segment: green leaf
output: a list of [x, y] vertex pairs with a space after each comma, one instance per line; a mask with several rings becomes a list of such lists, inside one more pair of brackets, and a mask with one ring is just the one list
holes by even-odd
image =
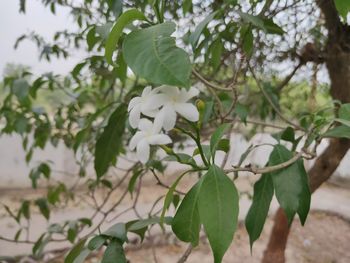
[[192, 8], [192, 0], [184, 0], [182, 6], [183, 13], [184, 15], [189, 12], [190, 12], [190, 11]]
[[95, 153], [95, 160], [94, 165], [97, 176], [99, 178], [107, 172], [108, 168], [113, 161], [117, 157], [121, 150], [122, 144], [122, 136], [124, 132], [126, 119], [127, 119], [127, 108], [125, 104], [121, 104], [114, 112], [110, 117], [108, 123], [103, 132], [96, 142]]
[[171, 186], [168, 191], [165, 197], [162, 212], [160, 218], [160, 223], [163, 224], [163, 222], [166, 210], [167, 210], [172, 202], [173, 198], [173, 194], [177, 186], [180, 181], [187, 173], [186, 171], [179, 176]]
[[196, 48], [199, 38], [202, 33], [202, 32], [209, 22], [212, 21], [218, 12], [219, 11], [215, 11], [207, 16], [204, 20], [199, 23], [194, 32], [190, 35], [189, 40], [192, 46], [193, 50]]
[[117, 223], [109, 228], [109, 229], [102, 233], [104, 235], [116, 238], [121, 241], [123, 242], [127, 242], [126, 227], [124, 223]]
[[14, 80], [12, 88], [13, 93], [15, 94], [20, 101], [22, 101], [28, 96], [29, 90], [29, 86], [28, 82], [24, 79], [18, 79]]
[[218, 144], [217, 149], [217, 151], [224, 151], [226, 154], [230, 149], [230, 140], [228, 139], [221, 139]]
[[148, 228], [148, 226], [145, 226], [142, 228], [131, 230], [129, 230], [130, 226], [139, 221], [140, 220], [134, 220], [130, 221], [126, 223], [126, 227], [127, 231], [137, 234], [140, 237], [141, 241], [142, 242], [143, 242], [145, 234]]
[[88, 257], [91, 252], [88, 248], [84, 248], [80, 253], [75, 259], [73, 262], [74, 263], [82, 263], [86, 262], [86, 258]]
[[221, 56], [224, 49], [224, 46], [221, 40], [221, 38], [217, 38], [212, 44], [210, 49], [211, 53], [211, 57], [210, 64], [213, 66], [214, 70], [217, 70], [221, 62]]
[[238, 12], [241, 17], [246, 23], [250, 23], [256, 27], [261, 29], [265, 30], [264, 22], [261, 18], [257, 16], [251, 15], [250, 14], [239, 11]]
[[146, 20], [146, 18], [143, 13], [139, 11], [136, 9], [130, 9], [121, 15], [113, 26], [109, 35], [106, 42], [105, 51], [105, 55], [106, 59], [109, 64], [113, 64], [112, 57], [115, 50], [117, 46], [120, 36], [121, 35], [124, 28], [124, 27], [133, 21], [138, 20]]
[[70, 251], [65, 258], [64, 263], [74, 263], [76, 258], [78, 257], [84, 248], [84, 247], [86, 240], [86, 239], [83, 239], [75, 245]]
[[334, 0], [334, 1], [336, 8], [340, 15], [341, 16], [343, 17], [344, 21], [346, 21], [347, 15], [350, 10], [350, 2], [347, 0]]
[[253, 201], [245, 220], [245, 224], [250, 240], [250, 247], [252, 248], [254, 242], [259, 238], [266, 220], [268, 213], [271, 201], [274, 193], [273, 182], [270, 174], [265, 174], [254, 184], [254, 192]]
[[242, 26], [241, 31], [240, 29], [241, 40], [243, 48], [243, 51], [249, 56], [251, 55], [253, 50], [254, 44], [254, 38], [251, 27], [247, 26]]
[[134, 73], [151, 82], [157, 84], [163, 84], [167, 85], [188, 87], [190, 83], [191, 64], [187, 53], [182, 49], [178, 48], [175, 44], [175, 39], [171, 35], [175, 30], [175, 24], [172, 22], [167, 22], [143, 29], [134, 31], [126, 36], [123, 45], [123, 52], [124, 58], [128, 66], [132, 69]]
[[[142, 229], [145, 227], [148, 227], [149, 225], [158, 224], [160, 223], [160, 218], [158, 217], [153, 217], [151, 218], [138, 220], [134, 223], [129, 226], [128, 231], [134, 231]], [[170, 224], [172, 219], [171, 217], [166, 217], [165, 216], [164, 221], [166, 224]]]
[[135, 170], [134, 172], [133, 170], [133, 175], [130, 180], [128, 186], [128, 190], [132, 197], [134, 189], [137, 178], [138, 179], [142, 172], [142, 170]]
[[211, 155], [213, 158], [214, 160], [215, 156], [215, 153], [218, 147], [220, 141], [225, 132], [231, 124], [225, 123], [218, 127], [212, 135], [210, 141], [210, 149]]
[[322, 135], [322, 137], [326, 137], [341, 138], [345, 138], [350, 139], [350, 127], [344, 125], [340, 125], [340, 126], [335, 127], [329, 130]]
[[350, 127], [350, 121], [345, 119], [335, 118], [334, 121], [336, 121], [346, 126]]
[[[298, 213], [302, 224], [304, 224], [310, 207], [311, 195], [308, 180], [308, 176], [305, 170], [302, 160], [299, 160], [288, 167], [271, 173], [276, 196], [279, 203], [284, 210], [287, 216], [289, 224], [292, 222], [295, 213]], [[288, 150], [284, 145], [275, 145], [274, 149], [271, 154], [269, 160], [269, 166], [277, 165], [287, 161], [293, 157], [293, 153]]]
[[114, 239], [113, 239], [107, 247], [107, 248], [102, 259], [101, 263], [127, 263], [127, 262], [122, 245], [118, 240]]
[[201, 186], [203, 180], [201, 180], [195, 184], [185, 196], [180, 205], [173, 219], [172, 224], [172, 229], [176, 236], [181, 240], [185, 242], [191, 242], [193, 246], [198, 246], [200, 227], [200, 220], [198, 208], [198, 199]]
[[274, 23], [274, 21], [270, 18], [267, 18], [263, 19], [263, 24], [266, 32], [272, 34], [283, 35], [285, 33], [284, 31], [281, 27]]
[[98, 235], [94, 237], [89, 241], [88, 246], [88, 248], [91, 250], [97, 250], [102, 247], [107, 239], [107, 237], [102, 235]]
[[231, 179], [226, 175], [222, 169], [214, 165], [209, 168], [209, 169], [206, 175], [204, 176], [199, 195], [198, 204], [200, 219], [204, 226], [205, 231], [208, 237], [214, 256], [214, 263], [220, 263], [226, 251], [232, 242], [234, 233], [236, 229], [238, 220], [239, 201], [239, 197], [235, 186]]
[[48, 204], [47, 199], [43, 198], [40, 198], [36, 200], [35, 203], [38, 206], [41, 213], [47, 220], [50, 218], [50, 210]]
[[339, 118], [350, 121], [350, 103], [346, 103], [348, 104], [342, 104], [340, 108], [338, 113], [339, 117]]

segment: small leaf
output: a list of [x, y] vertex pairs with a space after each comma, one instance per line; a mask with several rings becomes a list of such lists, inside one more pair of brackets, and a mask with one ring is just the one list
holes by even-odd
[[136, 9], [130, 9], [121, 15], [113, 26], [109, 35], [106, 42], [105, 51], [105, 55], [106, 59], [109, 64], [113, 64], [112, 58], [113, 54], [113, 53], [116, 49], [120, 36], [125, 26], [133, 21], [138, 20], [146, 20], [146, 18], [143, 13], [139, 11]]
[[124, 132], [127, 115], [127, 109], [125, 104], [121, 104], [114, 112], [109, 118], [108, 123], [103, 132], [96, 142], [95, 153], [95, 160], [94, 165], [97, 176], [99, 178], [107, 172], [108, 168], [115, 159], [119, 154], [121, 150], [122, 144], [122, 136]]
[[199, 213], [201, 222], [202, 222], [214, 255], [214, 263], [220, 263], [226, 251], [229, 247], [233, 239], [233, 236], [237, 226], [239, 205], [238, 203], [239, 199], [238, 193], [235, 186], [230, 178], [226, 175], [222, 169], [214, 165], [209, 168], [209, 169], [206, 175], [204, 176], [199, 195], [198, 204]]
[[246, 217], [245, 224], [250, 240], [250, 247], [252, 248], [254, 242], [259, 238], [266, 220], [273, 195], [274, 191], [272, 179], [270, 174], [265, 174], [254, 184], [254, 192], [253, 201], [251, 206]]
[[[350, 103], [346, 103], [348, 104], [342, 104], [340, 108], [338, 113], [339, 117], [339, 118], [350, 121]], [[349, 5], [350, 7], [350, 4]]]
[[129, 227], [140, 220], [133, 220], [131, 221], [130, 221], [126, 223], [126, 227], [127, 231], [137, 234], [140, 237], [141, 241], [142, 242], [143, 242], [145, 235], [146, 232], [148, 228], [148, 226], [142, 227], [144, 228], [134, 229], [135, 230], [131, 229], [130, 231]]
[[124, 223], [117, 223], [101, 234], [108, 236], [116, 238], [123, 242], [127, 242], [126, 227]]
[[164, 23], [134, 31], [127, 35], [123, 43], [123, 52], [124, 58], [128, 66], [132, 69], [134, 73], [147, 80], [155, 84], [161, 84], [175, 86], [189, 87], [190, 82], [191, 64], [188, 54], [182, 49], [177, 47], [175, 43], [175, 39], [170, 35], [175, 31], [175, 24], [172, 22], [166, 22]]
[[215, 153], [219, 144], [220, 141], [225, 132], [231, 124], [225, 123], [218, 127], [212, 135], [210, 141], [210, 151], [213, 158], [214, 160], [215, 156]]
[[193, 50], [196, 48], [199, 38], [202, 32], [209, 22], [212, 21], [218, 12], [219, 11], [215, 11], [207, 16], [204, 20], [199, 23], [194, 32], [190, 35], [189, 40], [192, 46]]
[[347, 15], [350, 10], [350, 5], [349, 1], [345, 0], [334, 0], [335, 5], [337, 10], [341, 16], [342, 16], [345, 21], [346, 21]]
[[101, 263], [127, 263], [122, 245], [118, 240], [114, 239], [113, 238], [107, 247], [107, 248], [103, 256]]
[[234, 111], [238, 116], [241, 120], [242, 121], [246, 124], [246, 122], [249, 112], [248, 108], [244, 105], [240, 103], [236, 103], [235, 109]]
[[47, 199], [43, 198], [40, 198], [36, 200], [35, 203], [38, 206], [41, 213], [47, 220], [50, 218], [50, 210], [48, 204]]
[[200, 227], [200, 221], [198, 207], [198, 199], [201, 185], [203, 180], [201, 180], [195, 184], [185, 196], [180, 205], [173, 219], [172, 224], [172, 229], [176, 236], [181, 240], [185, 242], [191, 242], [193, 246], [198, 246]]
[[228, 139], [221, 139], [218, 144], [217, 147], [217, 151], [222, 151], [226, 153], [229, 152], [230, 148], [230, 140]]
[[264, 27], [266, 32], [272, 34], [283, 35], [285, 33], [283, 29], [279, 26], [276, 24], [275, 24], [273, 20], [269, 18], [264, 18], [263, 21]]

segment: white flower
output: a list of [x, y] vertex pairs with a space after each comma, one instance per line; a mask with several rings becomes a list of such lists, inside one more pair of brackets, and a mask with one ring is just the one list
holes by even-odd
[[136, 148], [137, 157], [140, 162], [145, 163], [148, 161], [150, 153], [150, 145], [162, 145], [172, 143], [171, 139], [168, 135], [160, 133], [160, 129], [157, 129], [151, 121], [147, 119], [140, 119], [138, 127], [139, 129], [131, 139], [129, 145], [130, 149], [133, 150]]
[[136, 128], [138, 125], [140, 121], [141, 115], [141, 113], [145, 115], [150, 117], [154, 117], [157, 113], [159, 108], [162, 104], [163, 100], [163, 95], [159, 94], [157, 89], [153, 89], [153, 91], [151, 87], [146, 87], [143, 91], [141, 96], [139, 97], [134, 97], [129, 103], [128, 109], [129, 113], [129, 122], [131, 126], [131, 127]]
[[155, 118], [155, 126], [159, 129], [163, 128], [167, 131], [171, 130], [175, 126], [176, 120], [176, 113], [180, 114], [184, 118], [192, 122], [198, 121], [199, 117], [199, 113], [197, 109], [193, 104], [188, 102], [192, 98], [198, 95], [199, 91], [195, 88], [191, 87], [190, 90], [180, 89], [180, 90], [176, 87], [166, 86], [162, 86], [156, 89], [164, 96], [162, 103], [163, 107], [157, 114]]

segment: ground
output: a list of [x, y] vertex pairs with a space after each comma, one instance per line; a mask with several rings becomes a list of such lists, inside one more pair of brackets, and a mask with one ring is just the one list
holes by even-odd
[[[350, 192], [347, 188], [326, 184], [313, 195], [311, 212], [305, 226], [301, 226], [297, 217], [293, 223], [286, 253], [287, 257], [287, 263], [345, 263], [350, 262], [350, 251], [349, 247], [350, 235], [350, 207], [348, 203]], [[126, 247], [126, 254], [131, 263], [168, 263], [177, 262], [188, 246], [179, 241], [172, 235], [161, 235], [159, 229], [153, 229], [154, 238], [146, 240], [142, 245], [137, 243]], [[261, 238], [254, 244], [252, 255], [250, 254], [249, 241], [243, 222], [246, 212], [250, 205], [249, 199], [244, 196], [240, 202], [240, 224], [235, 235], [234, 241], [224, 258], [224, 263], [251, 263], [260, 262], [272, 225], [272, 216], [277, 207], [276, 200], [272, 203], [270, 216], [266, 223]], [[146, 183], [139, 201], [139, 209], [141, 213], [146, 212], [156, 198], [167, 191], [151, 181]], [[79, 202], [62, 210], [52, 211], [52, 223], [81, 216], [88, 216], [90, 212], [84, 203]], [[193, 263], [213, 263], [211, 251], [204, 234], [202, 234], [201, 243], [193, 251], [186, 262]], [[13, 206], [24, 196], [28, 198], [34, 198], [40, 194], [29, 190], [21, 190], [21, 195], [17, 195], [19, 190], [4, 190], [0, 192], [1, 202]], [[30, 253], [31, 246], [16, 244], [0, 241], [0, 256], [6, 255], [11, 256]], [[16, 229], [16, 225], [3, 213], [0, 213], [0, 235], [11, 237]], [[35, 241], [35, 233], [40, 234], [46, 222], [39, 214], [33, 215], [32, 236]], [[237, 181], [238, 189], [248, 189], [251, 182], [245, 178]], [[185, 180], [180, 188], [185, 191], [192, 183]], [[63, 262], [62, 256], [54, 261], [51, 257], [47, 257], [45, 262]], [[100, 253], [89, 259], [90, 262], [100, 262]], [[129, 220], [134, 218], [132, 214], [126, 214], [119, 220]], [[120, 207], [120, 211], [125, 208], [131, 203], [131, 199], [127, 199], [125, 203]], [[48, 249], [56, 249], [66, 246], [62, 243], [55, 247], [52, 246]], [[110, 198], [114, 200], [122, 192], [117, 192]], [[37, 262], [32, 260], [22, 262]]]

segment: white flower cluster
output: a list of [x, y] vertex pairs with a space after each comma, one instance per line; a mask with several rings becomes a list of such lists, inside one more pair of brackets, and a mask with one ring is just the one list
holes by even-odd
[[[189, 90], [168, 86], [161, 86], [156, 88], [146, 87], [143, 91], [140, 97], [134, 97], [130, 102], [128, 107], [129, 117], [129, 122], [131, 127], [139, 129], [131, 139], [129, 146], [133, 151], [136, 147], [137, 157], [142, 163], [146, 163], [148, 161], [150, 153], [150, 145], [162, 145], [171, 143], [170, 137], [162, 132], [162, 130], [167, 131], [175, 128], [177, 113], [186, 119], [192, 122], [198, 121], [199, 117], [199, 113], [197, 109], [192, 103], [188, 102], [190, 99], [198, 95], [199, 91], [195, 88], [191, 87]], [[153, 122], [145, 118], [141, 118], [141, 114], [153, 118]]]

